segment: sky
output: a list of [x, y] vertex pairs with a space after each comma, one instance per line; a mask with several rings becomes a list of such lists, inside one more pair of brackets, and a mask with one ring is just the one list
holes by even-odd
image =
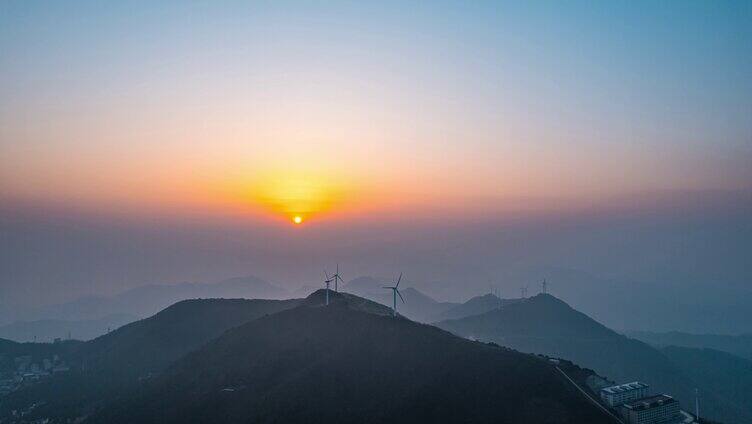
[[[729, 247], [727, 216], [735, 216], [736, 234], [748, 234], [749, 220], [744, 217], [752, 184], [752, 5], [749, 1], [477, 2], [250, 2], [210, 1], [52, 2], [0, 1], [0, 206], [6, 255], [5, 298], [22, 303], [110, 291], [148, 282], [194, 280], [257, 270], [259, 261], [231, 265], [212, 255], [230, 248], [237, 233], [259, 238], [271, 258], [292, 250], [297, 261], [310, 247], [337, 240], [353, 244], [383, 241], [376, 253], [396, 243], [418, 259], [424, 235], [436, 230], [461, 246], [475, 228], [548, 228], [549, 223], [621, 220], [626, 212], [643, 218], [641, 225], [669, 235], [666, 216], [691, 216], [713, 234], [696, 238], [699, 251], [708, 248], [708, 239]], [[136, 257], [125, 270], [70, 241], [132, 249], [149, 238], [163, 240], [164, 224], [186, 236], [159, 251], [170, 256], [189, 248], [193, 263], [205, 264], [201, 271], [180, 260], [160, 265]], [[282, 263], [264, 273], [299, 282], [315, 260], [303, 267]], [[740, 281], [749, 276], [737, 262], [722, 281]], [[544, 266], [552, 260], [527, 251], [522, 262]], [[50, 234], [49, 228], [73, 228], [81, 238]], [[386, 260], [361, 266], [364, 273], [395, 264]], [[37, 256], [58, 264], [48, 270], [33, 263]], [[691, 263], [678, 261], [672, 269], [687, 270]], [[471, 254], [454, 249], [464, 265]], [[591, 243], [583, 252], [598, 252], [602, 246]], [[196, 239], [214, 240], [202, 251]], [[495, 250], [504, 240], [498, 237], [486, 248]], [[441, 279], [441, 273], [423, 273], [426, 279]], [[561, 241], [552, 230], [544, 239]], [[254, 257], [249, 249], [238, 256]]]

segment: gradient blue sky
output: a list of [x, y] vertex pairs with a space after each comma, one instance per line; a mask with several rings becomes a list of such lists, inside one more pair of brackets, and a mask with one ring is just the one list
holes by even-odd
[[464, 199], [483, 199], [494, 210], [530, 197], [549, 209], [627, 197], [638, 193], [664, 190], [749, 189], [752, 183], [752, 10], [751, 2], [444, 2], [407, 4], [403, 2], [71, 2], [4, 1], [0, 7], [0, 195], [9, 200], [74, 203], [80, 207], [129, 207], [133, 209], [224, 208], [265, 202], [253, 188], [282, 179], [284, 187], [301, 183], [326, 193], [324, 203], [358, 203], [356, 210], [435, 208]]
[[[214, 280], [250, 272], [291, 287], [317, 280], [324, 262], [341, 261], [349, 278], [364, 274], [392, 276], [398, 268], [428, 292], [445, 299], [469, 298], [495, 279], [514, 291], [525, 281], [546, 277], [576, 304], [583, 285], [563, 287], [567, 268], [609, 279], [646, 282], [646, 296], [661, 289], [667, 305], [682, 296], [683, 305], [705, 304], [713, 292], [720, 316], [730, 305], [743, 312], [752, 307], [749, 262], [752, 232], [752, 1], [353, 2], [101, 1], [42, 2], [0, 0], [0, 235], [0, 302], [22, 305], [48, 303], [88, 294], [109, 294], [145, 283]], [[292, 227], [290, 217], [302, 215], [305, 225]]]

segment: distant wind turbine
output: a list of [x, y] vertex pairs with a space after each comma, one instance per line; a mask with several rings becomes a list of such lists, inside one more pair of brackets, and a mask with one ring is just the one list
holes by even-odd
[[543, 294], [547, 294], [547, 283], [546, 279], [544, 279], [541, 284], [541, 293]]
[[396, 317], [397, 315], [397, 306], [396, 299], [398, 294], [403, 303], [405, 303], [404, 299], [398, 289], [402, 276], [401, 272], [394, 286], [384, 286], [383, 288], [387, 289], [391, 289], [393, 292], [393, 316]]
[[330, 304], [329, 303], [329, 296], [330, 284], [333, 280], [329, 276], [326, 270], [324, 270], [325, 278], [324, 282], [326, 286], [326, 305]]
[[335, 285], [335, 292], [338, 292], [338, 281], [343, 281], [344, 284], [344, 282], [342, 278], [340, 272], [339, 274], [338, 263], [336, 266], [336, 270], [335, 274], [332, 275]]
[[700, 418], [699, 411], [699, 392], [697, 388], [695, 388], [695, 416], [697, 421], [699, 422]]

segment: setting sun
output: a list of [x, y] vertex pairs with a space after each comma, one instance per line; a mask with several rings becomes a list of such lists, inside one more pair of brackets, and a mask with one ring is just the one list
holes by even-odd
[[328, 213], [343, 205], [343, 198], [347, 191], [344, 184], [337, 181], [345, 178], [335, 178], [320, 171], [312, 170], [292, 170], [275, 168], [265, 172], [260, 172], [255, 181], [247, 185], [242, 184], [238, 191], [245, 198], [260, 206], [272, 215], [281, 218], [298, 225]]

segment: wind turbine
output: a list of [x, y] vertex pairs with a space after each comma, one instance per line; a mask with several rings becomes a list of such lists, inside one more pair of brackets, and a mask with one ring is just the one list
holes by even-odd
[[542, 287], [541, 293], [543, 294], [547, 294], [547, 283], [546, 279], [544, 279], [541, 284], [541, 289]]
[[520, 287], [521, 293], [521, 298], [526, 298], [528, 286], [527, 284], [525, 285]]
[[402, 276], [401, 272], [394, 286], [385, 286], [382, 288], [391, 289], [393, 292], [393, 316], [396, 317], [397, 315], [397, 306], [396, 299], [398, 294], [403, 303], [405, 302], [404, 299], [398, 289]]
[[333, 280], [329, 277], [327, 272], [328, 271], [324, 270], [325, 278], [324, 282], [326, 286], [326, 305], [330, 304], [329, 303], [329, 296], [330, 284]]
[[338, 292], [338, 281], [344, 281], [341, 276], [338, 269], [338, 263], [336, 266], [336, 270], [335, 274], [332, 275], [335, 285], [335, 292]]

